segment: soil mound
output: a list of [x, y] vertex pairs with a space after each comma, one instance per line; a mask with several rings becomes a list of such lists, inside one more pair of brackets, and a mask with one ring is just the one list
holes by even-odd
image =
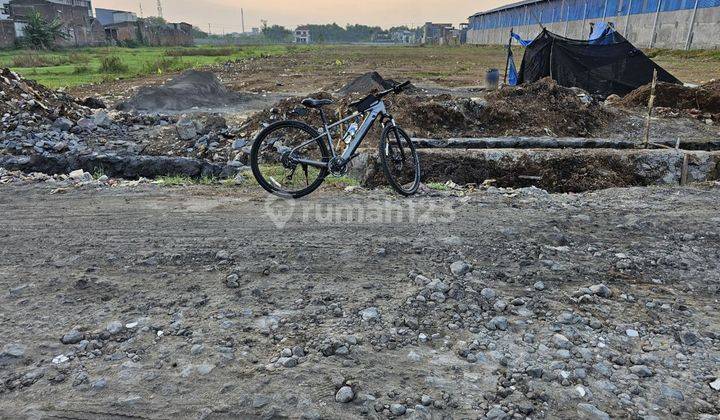
[[388, 89], [392, 87], [396, 84], [393, 80], [385, 79], [376, 71], [372, 71], [364, 74], [356, 78], [347, 84], [338, 91], [338, 95], [345, 96], [356, 94], [365, 95], [372, 93], [374, 91], [379, 91]]
[[535, 82], [514, 87], [507, 87], [487, 95], [487, 107], [478, 115], [478, 123], [489, 133], [496, 135], [525, 135], [532, 136], [541, 135], [583, 137], [591, 136], [593, 132], [605, 126], [610, 117], [609, 112], [582, 90], [563, 87], [549, 77]]
[[[467, 98], [457, 98], [447, 94], [430, 96], [406, 94], [388, 96], [385, 100], [389, 110], [398, 122], [411, 136], [432, 138], [520, 135], [525, 136], [548, 136], [588, 137], [605, 126], [611, 114], [586, 94], [560, 86], [549, 78], [527, 85], [507, 88], [488, 94], [487, 100], [475, 100]], [[301, 96], [280, 101], [271, 109], [267, 109], [254, 115], [244, 124], [243, 129], [249, 131], [258, 130], [266, 123], [276, 118], [290, 118], [303, 120], [316, 127], [321, 125], [318, 111], [310, 110], [299, 114], [294, 111], [301, 108]], [[328, 116], [335, 118], [349, 115], [352, 111], [348, 106], [350, 99], [346, 97], [338, 100], [333, 104], [324, 108]], [[379, 132], [371, 131], [368, 136], [368, 147], [379, 136]], [[319, 98], [333, 98], [329, 93], [320, 93], [311, 96]]]
[[117, 109], [122, 110], [161, 111], [180, 111], [195, 108], [216, 107], [229, 105], [241, 99], [240, 95], [230, 91], [221, 83], [213, 72], [191, 70], [183, 73], [160, 86], [152, 86], [144, 87], [133, 97], [129, 100], [118, 104]]
[[[688, 87], [680, 85], [659, 82], [656, 87], [656, 96], [654, 104], [657, 107], [662, 107], [680, 110], [692, 110], [696, 109], [704, 113], [720, 113], [720, 81], [713, 81], [697, 87]], [[624, 97], [620, 103], [621, 106], [631, 108], [641, 106], [647, 106], [649, 99], [651, 89], [651, 85], [647, 84], [631, 92]]]

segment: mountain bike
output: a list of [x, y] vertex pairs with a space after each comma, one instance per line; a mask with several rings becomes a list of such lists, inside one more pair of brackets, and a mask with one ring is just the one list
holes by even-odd
[[[420, 165], [416, 149], [410, 138], [387, 111], [383, 98], [390, 94], [399, 94], [411, 84], [407, 81], [387, 90], [371, 94], [349, 105], [356, 110], [349, 116], [329, 125], [323, 107], [334, 102], [329, 99], [305, 98], [301, 103], [306, 109], [319, 111], [323, 127], [318, 129], [298, 120], [284, 120], [272, 123], [261, 131], [255, 139], [251, 151], [251, 167], [255, 178], [266, 191], [285, 198], [299, 198], [311, 193], [321, 185], [328, 175], [342, 176], [347, 173], [351, 161], [358, 156], [357, 149], [378, 118], [383, 128], [378, 149], [382, 168], [387, 180], [398, 193], [407, 196], [415, 194], [420, 183]], [[335, 142], [331, 133], [335, 128], [352, 121], [340, 141]], [[341, 142], [345, 143], [343, 152], [338, 151]]]

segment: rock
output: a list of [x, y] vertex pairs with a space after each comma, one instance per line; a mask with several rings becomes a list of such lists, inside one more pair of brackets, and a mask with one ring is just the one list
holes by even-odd
[[92, 109], [103, 109], [107, 108], [106, 104], [101, 99], [93, 97], [88, 97], [83, 100], [79, 102], [81, 106], [82, 105]]
[[718, 378], [711, 382], [710, 381], [709, 385], [712, 389], [716, 391], [720, 391], [720, 378]]
[[240, 150], [247, 145], [247, 141], [244, 139], [235, 139], [232, 144], [232, 148], [235, 150]]
[[239, 288], [239, 276], [234, 273], [227, 276], [226, 279], [225, 283], [227, 287], [232, 288]]
[[628, 337], [635, 338], [639, 337], [639, 333], [637, 330], [633, 329], [627, 329], [626, 332], [626, 334]]
[[67, 118], [63, 117], [59, 117], [53, 122], [52, 127], [62, 132], [66, 132], [70, 130], [73, 126], [74, 125], [72, 121]]
[[123, 330], [124, 326], [122, 322], [118, 321], [112, 321], [106, 326], [106, 330], [112, 335], [115, 335], [119, 333]]
[[375, 307], [370, 307], [360, 311], [359, 313], [363, 321], [368, 322], [373, 322], [378, 320], [380, 315], [378, 309]]
[[540, 281], [539, 281], [534, 284], [535, 291], [536, 290], [541, 291], [545, 289], [545, 285], [544, 282]]
[[490, 288], [483, 288], [481, 291], [481, 296], [485, 299], [489, 301], [493, 301], [495, 299], [497, 295], [494, 289]]
[[76, 344], [83, 340], [84, 336], [84, 334], [74, 329], [64, 335], [61, 339], [62, 343], [67, 345], [72, 344]]
[[25, 353], [27, 349], [24, 345], [17, 343], [11, 343], [4, 345], [0, 354], [0, 365], [4, 359], [18, 359], [24, 357]]
[[107, 380], [104, 378], [102, 378], [92, 383], [91, 388], [92, 390], [96, 391], [100, 391], [106, 388], [107, 386]]
[[191, 140], [197, 137], [198, 134], [195, 123], [190, 119], [186, 117], [181, 117], [176, 124], [176, 128], [178, 136], [181, 140]]
[[421, 398], [421, 404], [424, 406], [429, 406], [432, 404], [433, 400], [429, 395], [422, 395]]
[[699, 338], [694, 332], [686, 330], [687, 331], [682, 331], [679, 336], [680, 336], [680, 340], [684, 345], [691, 346], [695, 345], [700, 339]]
[[464, 261], [457, 261], [453, 263], [452, 263], [450, 267], [450, 269], [453, 275], [458, 276], [462, 276], [468, 272], [470, 271], [470, 265]]
[[335, 398], [336, 402], [343, 403], [347, 403], [353, 400], [354, 396], [354, 393], [351, 387], [347, 386], [344, 386], [339, 389], [335, 395]]
[[637, 375], [642, 378], [650, 377], [654, 375], [653, 371], [647, 366], [645, 365], [636, 365], [629, 368], [630, 372]]
[[221, 260], [226, 260], [230, 258], [230, 253], [226, 250], [218, 250], [216, 254], [216, 259]]
[[572, 343], [567, 337], [563, 335], [558, 333], [553, 336], [553, 343], [557, 349], [568, 349], [572, 348], [573, 344]]
[[674, 399], [680, 401], [684, 401], [684, 397], [683, 393], [679, 390], [675, 388], [673, 388], [665, 384], [662, 384], [660, 388], [661, 393], [664, 397]]
[[590, 291], [594, 294], [603, 298], [608, 298], [612, 297], [612, 290], [609, 288], [604, 284], [597, 284], [589, 287]]
[[487, 325], [488, 329], [493, 330], [499, 330], [503, 331], [507, 330], [508, 326], [508, 319], [502, 316], [498, 316], [493, 318], [489, 321]]
[[104, 128], [110, 128], [112, 124], [112, 120], [107, 112], [102, 110], [96, 112], [93, 116], [93, 122], [96, 126]]
[[407, 409], [405, 405], [396, 403], [390, 405], [390, 412], [396, 416], [400, 416], [406, 413]]
[[90, 181], [92, 180], [92, 176], [93, 175], [88, 172], [84, 172], [82, 169], [78, 169], [73, 171], [68, 174], [68, 176], [71, 180], [79, 182], [85, 182]]
[[97, 127], [93, 120], [92, 120], [88, 118], [82, 118], [77, 121], [77, 127], [83, 130], [90, 131], [95, 130]]
[[191, 352], [190, 350], [191, 355], [199, 355], [203, 353], [204, 351], [204, 346], [201, 344], [194, 344], [191, 348]]
[[485, 418], [490, 419], [499, 420], [503, 420], [508, 418], [509, 416], [499, 407], [494, 407], [488, 411], [485, 415]]
[[61, 364], [66, 362], [69, 361], [69, 358], [63, 354], [62, 354], [53, 358], [52, 361], [53, 364]]
[[581, 403], [577, 405], [577, 411], [578, 415], [581, 419], [594, 420], [610, 420], [610, 416], [593, 405], [586, 403]]

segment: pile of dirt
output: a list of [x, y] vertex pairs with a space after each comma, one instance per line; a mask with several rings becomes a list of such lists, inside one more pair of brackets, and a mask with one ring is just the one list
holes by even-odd
[[92, 113], [89, 109], [77, 103], [76, 99], [66, 93], [49, 89], [44, 86], [33, 81], [25, 79], [9, 69], [4, 68], [0, 70], [0, 112], [3, 116], [2, 121], [3, 131], [13, 131], [18, 125], [35, 126], [50, 123], [61, 117], [67, 118], [74, 122]]
[[[572, 89], [565, 88], [548, 78], [531, 84], [515, 87], [507, 87], [489, 94], [486, 100], [454, 97], [450, 95], [421, 95], [405, 94], [388, 96], [385, 100], [388, 109], [402, 127], [413, 137], [438, 138], [521, 135], [526, 136], [548, 136], [588, 137], [605, 126], [611, 114], [598, 103]], [[253, 115], [241, 128], [248, 133], [256, 132], [269, 122], [278, 119], [289, 118], [302, 120], [316, 127], [321, 125], [319, 114], [316, 110], [303, 110], [301, 103], [302, 97], [294, 97], [280, 101], [273, 107]], [[348, 115], [353, 111], [348, 105], [351, 100], [345, 97], [324, 108], [331, 120]], [[367, 146], [371, 146], [379, 137], [379, 127], [375, 127], [368, 135]], [[318, 98], [332, 98], [331, 94], [322, 92], [311, 96]]]
[[162, 111], [180, 111], [195, 108], [204, 108], [225, 106], [233, 104], [241, 99], [239, 94], [229, 91], [220, 81], [213, 72], [189, 70], [159, 86], [147, 86], [140, 89], [136, 95], [127, 101], [117, 105], [117, 110]]
[[487, 95], [487, 105], [478, 116], [477, 122], [487, 134], [498, 135], [519, 135], [534, 136], [541, 135], [579, 137], [588, 137], [606, 125], [611, 115], [601, 104], [591, 99], [589, 95], [579, 90], [562, 87], [550, 78], [544, 78], [535, 82], [514, 87], [507, 87]]
[[339, 89], [337, 93], [342, 96], [346, 96], [355, 94], [364, 95], [370, 94], [374, 91], [379, 91], [388, 89], [396, 85], [395, 81], [388, 79], [384, 79], [377, 71], [372, 71], [359, 76], [340, 89]]
[[[701, 113], [716, 114], [720, 114], [720, 81], [712, 81], [698, 87], [688, 87], [681, 85], [659, 82], [656, 87], [656, 95], [654, 103], [655, 107], [662, 107], [680, 110], [697, 110]], [[647, 84], [629, 93], [620, 101], [620, 105], [629, 108], [647, 106], [650, 97], [651, 85]]]

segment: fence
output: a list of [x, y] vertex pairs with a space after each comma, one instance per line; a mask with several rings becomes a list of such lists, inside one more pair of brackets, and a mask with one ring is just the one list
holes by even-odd
[[561, 35], [584, 40], [589, 33], [589, 23], [603, 21], [613, 22], [626, 38], [640, 46], [684, 49], [697, 48], [717, 48], [720, 44], [720, 0], [547, 0], [512, 6], [470, 16], [468, 42], [479, 44], [507, 43], [509, 28], [516, 28], [516, 32], [529, 38], [533, 38], [543, 26]]

